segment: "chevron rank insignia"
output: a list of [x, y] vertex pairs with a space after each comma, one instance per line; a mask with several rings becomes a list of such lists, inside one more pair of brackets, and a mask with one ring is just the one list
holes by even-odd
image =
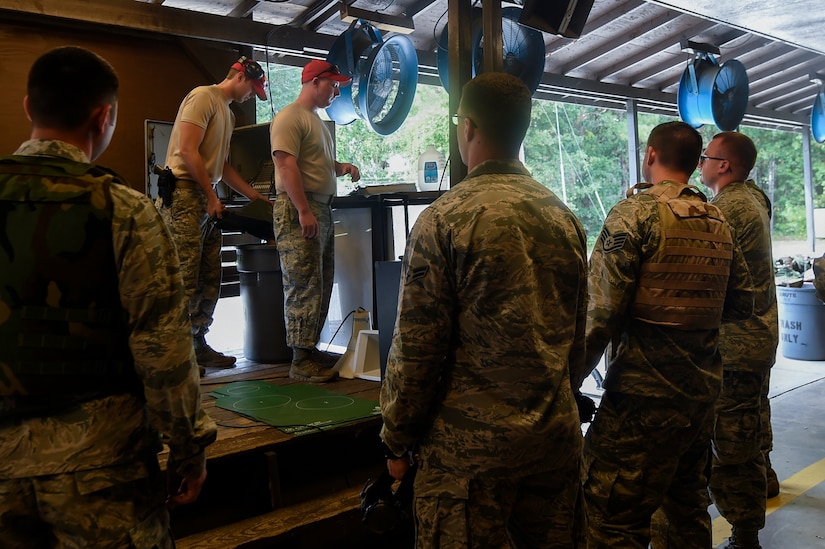
[[615, 234], [611, 234], [605, 227], [600, 235], [600, 239], [604, 254], [605, 253], [611, 253], [622, 249], [628, 237], [628, 233], [624, 232]]
[[410, 270], [408, 277], [408, 282], [412, 282], [421, 279], [425, 277], [429, 270], [429, 266], [420, 266], [422, 267], [417, 267]]

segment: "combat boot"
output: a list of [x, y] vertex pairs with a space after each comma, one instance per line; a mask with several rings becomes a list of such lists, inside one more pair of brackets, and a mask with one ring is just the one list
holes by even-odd
[[203, 335], [194, 337], [194, 346], [197, 362], [201, 367], [228, 368], [233, 367], [236, 361], [235, 357], [225, 355], [211, 348], [205, 341], [205, 337]]
[[312, 349], [298, 348], [293, 348], [293, 360], [289, 372], [289, 377], [294, 380], [307, 381], [313, 383], [322, 383], [334, 380], [338, 377], [338, 372], [314, 359]]
[[758, 530], [752, 529], [739, 528], [734, 525], [732, 529], [732, 533], [726, 546], [723, 546], [723, 549], [762, 549], [758, 539]]

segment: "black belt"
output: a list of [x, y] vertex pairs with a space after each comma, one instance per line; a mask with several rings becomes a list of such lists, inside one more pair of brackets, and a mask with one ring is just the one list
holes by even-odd
[[195, 181], [182, 179], [177, 179], [175, 183], [175, 188], [179, 189], [194, 190], [200, 190], [201, 188], [200, 184]]
[[335, 195], [329, 195], [311, 192], [305, 192], [306, 198], [325, 205], [329, 205], [332, 201]]

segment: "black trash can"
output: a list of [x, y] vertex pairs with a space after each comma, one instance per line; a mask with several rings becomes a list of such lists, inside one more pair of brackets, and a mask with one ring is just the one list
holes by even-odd
[[259, 244], [249, 244], [236, 247], [238, 269], [240, 281], [240, 295], [245, 315], [244, 356], [248, 359], [256, 362], [271, 363], [291, 362], [292, 350], [286, 343], [284, 315], [284, 296], [278, 252], [275, 245]]

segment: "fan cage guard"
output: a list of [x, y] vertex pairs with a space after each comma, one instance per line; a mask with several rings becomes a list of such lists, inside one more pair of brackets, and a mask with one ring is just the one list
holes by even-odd
[[374, 27], [362, 21], [355, 21], [351, 27], [339, 36], [332, 45], [326, 60], [331, 63], [338, 66], [341, 73], [353, 79], [351, 85], [340, 87], [340, 95], [326, 110], [327, 116], [336, 123], [340, 125], [347, 125], [361, 117], [356, 110], [356, 98], [363, 62], [365, 58], [361, 52], [367, 51], [374, 45], [382, 41], [379, 31]]
[[404, 36], [396, 35], [384, 41], [378, 29], [366, 22], [359, 20], [335, 40], [326, 61], [338, 65], [341, 72], [352, 78], [352, 85], [341, 88], [341, 96], [326, 109], [327, 115], [338, 124], [346, 125], [359, 118], [363, 119], [372, 130], [382, 135], [390, 135], [402, 125], [412, 106], [417, 85], [418, 59], [412, 42]]
[[825, 90], [820, 88], [814, 102], [811, 114], [811, 129], [812, 135], [816, 142], [821, 143], [825, 142]]
[[[518, 22], [522, 9], [517, 7], [506, 7], [502, 11], [503, 72], [520, 78], [528, 87], [532, 95], [537, 90], [543, 76], [544, 68], [545, 42], [541, 32], [523, 25]], [[483, 33], [479, 32], [475, 37], [473, 51], [473, 75], [480, 74], [483, 70], [483, 56], [484, 40]]]
[[[523, 9], [513, 6], [502, 8], [502, 27], [503, 71], [519, 78], [527, 85], [532, 95], [537, 89], [543, 76], [544, 70], [545, 45], [542, 32], [517, 23]], [[483, 51], [482, 10], [474, 7], [472, 18], [472, 78], [483, 72]], [[449, 92], [448, 28], [446, 24], [438, 38], [437, 66], [439, 78], [444, 89]]]
[[723, 131], [733, 131], [740, 125], [747, 108], [749, 89], [748, 78], [744, 65], [736, 60], [729, 60], [720, 66], [713, 55], [702, 54], [689, 62], [680, 79], [677, 97], [677, 107], [681, 119], [696, 128], [706, 124], [713, 124]]
[[381, 44], [373, 46], [359, 81], [357, 103], [360, 114], [372, 130], [381, 135], [389, 135], [398, 129], [403, 123], [412, 106], [417, 86], [418, 59], [413, 44], [404, 36], [393, 36]]

